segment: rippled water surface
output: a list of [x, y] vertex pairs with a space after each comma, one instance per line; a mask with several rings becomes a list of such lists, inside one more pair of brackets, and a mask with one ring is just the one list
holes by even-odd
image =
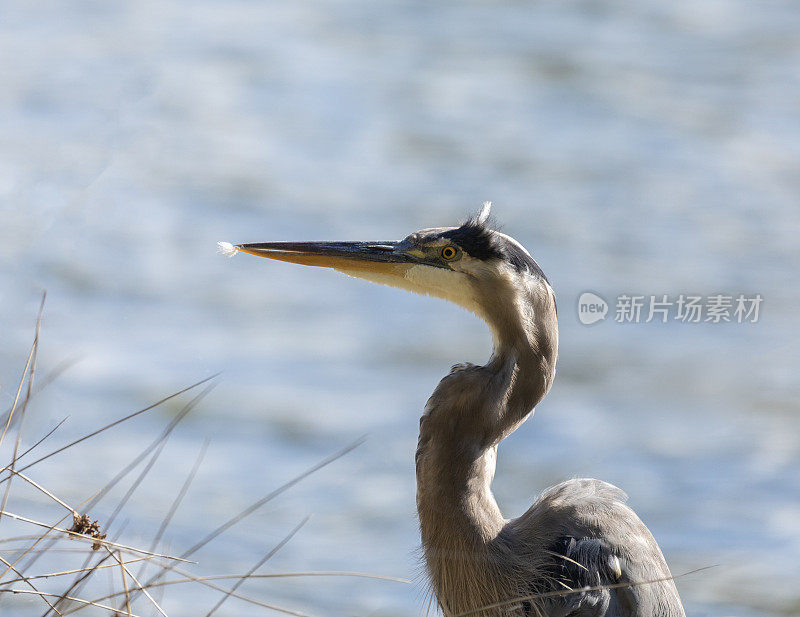
[[[29, 406], [23, 429], [23, 448], [69, 415], [42, 453], [221, 370], [216, 386], [174, 431], [160, 457], [109, 533], [126, 544], [147, 547], [204, 444], [209, 445], [199, 473], [165, 535], [163, 550], [178, 554], [230, 517], [331, 453], [366, 435], [365, 444], [271, 501], [195, 555], [195, 574], [244, 573], [309, 513], [307, 525], [259, 571], [350, 570], [414, 579], [413, 584], [346, 578], [260, 579], [243, 584], [243, 594], [309, 614], [411, 616], [428, 610], [418, 559], [413, 458], [418, 415], [439, 378], [457, 361], [483, 362], [492, 344], [482, 323], [454, 306], [321, 271], [240, 256], [230, 261], [215, 253], [215, 243], [295, 239], [398, 239], [421, 227], [454, 224], [489, 198], [504, 229], [528, 247], [549, 276], [559, 299], [561, 353], [556, 384], [533, 418], [502, 445], [494, 487], [505, 514], [519, 515], [544, 486], [585, 474], [618, 484], [657, 537], [675, 574], [716, 565], [677, 581], [689, 615], [765, 617], [800, 613], [800, 359], [797, 327], [800, 208], [800, 9], [795, 2], [470, 2], [141, 2], [5, 2], [0, 22], [0, 405], [11, 406], [30, 345], [41, 289], [48, 292], [38, 365], [39, 380], [69, 365]], [[73, 505], [86, 500], [149, 444], [190, 398], [189, 394], [28, 470], [33, 478]], [[577, 296], [588, 289], [612, 299], [621, 294], [762, 294], [759, 323], [663, 323], [581, 325], [576, 318]], [[170, 616], [205, 614], [220, 594], [177, 585], [157, 597]], [[52, 501], [17, 482], [7, 509], [55, 522]], [[39, 614], [47, 607], [37, 598], [0, 597], [3, 614]], [[265, 610], [231, 598], [217, 615], [261, 615]], [[133, 477], [92, 510], [105, 521]], [[0, 520], [0, 536], [33, 532], [6, 519]], [[49, 567], [61, 570], [70, 553], [51, 553]], [[95, 597], [109, 593], [104, 574]], [[6, 461], [14, 440], [1, 446]]]

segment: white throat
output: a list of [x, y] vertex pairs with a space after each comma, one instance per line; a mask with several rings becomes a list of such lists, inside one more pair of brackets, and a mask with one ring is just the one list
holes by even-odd
[[424, 295], [428, 295], [441, 298], [456, 304], [483, 318], [483, 314], [475, 296], [474, 289], [467, 274], [448, 269], [422, 265], [409, 265], [401, 276], [376, 272], [344, 269], [337, 269], [350, 276]]

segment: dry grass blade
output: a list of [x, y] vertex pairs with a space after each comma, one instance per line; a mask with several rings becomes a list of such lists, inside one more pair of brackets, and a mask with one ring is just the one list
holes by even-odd
[[[190, 472], [172, 503], [151, 543], [148, 550], [154, 551], [161, 540], [177, 510], [188, 491], [199, 469], [208, 447], [210, 441], [206, 440], [201, 448]], [[140, 568], [138, 575], [141, 579], [147, 566], [147, 561]]]
[[[74, 597], [69, 594], [82, 582], [90, 577], [100, 565], [101, 565], [108, 559], [110, 555], [107, 555], [96, 562], [92, 568], [85, 569], [85, 573], [70, 585], [58, 598], [56, 605]], [[46, 617], [50, 614], [49, 610], [44, 613], [42, 617]], [[66, 610], [61, 613], [66, 615]]]
[[[214, 584], [213, 581], [217, 581], [247, 578], [252, 579], [270, 579], [296, 577], [353, 577], [411, 584], [411, 580], [400, 578], [366, 573], [342, 571], [316, 571], [260, 574], [240, 575], [234, 574], [228, 575], [194, 576], [173, 565], [164, 564], [164, 568], [181, 575], [182, 578], [150, 583], [144, 586], [148, 588], [156, 588], [189, 583], [198, 583], [215, 590], [228, 593], [223, 587]], [[286, 614], [302, 617], [309, 617], [305, 614], [268, 604], [237, 593], [231, 593], [230, 596], [251, 604]], [[123, 592], [118, 592], [94, 599], [95, 602], [100, 602], [121, 596]], [[75, 610], [64, 611], [65, 616], [74, 612]]]
[[[33, 544], [24, 551], [17, 557], [12, 565], [16, 565], [21, 559], [34, 550], [37, 545], [41, 542], [60, 524], [70, 515], [66, 514], [54, 524], [47, 529], [44, 533], [39, 536], [36, 536]], [[35, 562], [39, 555], [34, 555], [26, 569], [30, 567]], [[8, 567], [0, 576], [0, 580], [2, 580], [10, 569]]]
[[[36, 575], [21, 576], [21, 578], [11, 579], [2, 583], [4, 585], [8, 585], [29, 580], [47, 579], [62, 576], [66, 576], [76, 574], [80, 574], [90, 570], [100, 570], [119, 567], [116, 563], [89, 568], [78, 568], [56, 572], [52, 572]], [[132, 564], [137, 563], [151, 559], [150, 557], [139, 557], [122, 561], [126, 566]], [[85, 550], [81, 549], [64, 549], [64, 553], [68, 550], [73, 553], [85, 554]], [[59, 549], [47, 549], [51, 552], [57, 552]], [[2, 561], [8, 565], [8, 563], [0, 557], [0, 561]]]
[[50, 491], [39, 484], [24, 474], [9, 468], [10, 473], [18, 476], [26, 482], [47, 496], [74, 515], [78, 512], [65, 502], [56, 496]]
[[[201, 394], [197, 396], [179, 412], [178, 416], [172, 420], [163, 433], [130, 464], [102, 489], [86, 500], [89, 504], [87, 510], [97, 503], [118, 482], [146, 456], [149, 452], [163, 441], [180, 421], [197, 403], [210, 389], [209, 385]], [[71, 443], [71, 445], [78, 443], [106, 429], [116, 425], [139, 414], [151, 409], [166, 401], [171, 399], [216, 377], [215, 375], [206, 379], [200, 381], [180, 391], [162, 399], [156, 403], [114, 422], [101, 429]], [[33, 546], [35, 546], [52, 530], [63, 531], [56, 526], [65, 519], [62, 518], [56, 525], [51, 527]], [[55, 451], [49, 455], [38, 460], [22, 469], [26, 469], [32, 465], [56, 453], [60, 452], [70, 446], [66, 446]], [[153, 556], [159, 555], [148, 551], [144, 553]], [[117, 548], [131, 549], [123, 545], [118, 545]], [[70, 589], [74, 589], [76, 584], [81, 584], [77, 580]], [[122, 503], [124, 503], [130, 495], [131, 491], [129, 493]], [[88, 563], [88, 559], [84, 564], [84, 570]], [[87, 580], [86, 577], [81, 577], [80, 580]], [[39, 555], [34, 557], [35, 560]], [[95, 541], [94, 545], [98, 545]]]
[[[66, 416], [60, 421], [49, 431], [21, 454], [15, 459], [19, 461], [36, 448], [48, 438], [59, 428], [64, 424], [69, 417], [70, 416]], [[0, 471], [5, 471], [9, 468], [3, 467]]]
[[[116, 559], [121, 568], [123, 569], [124, 573], [131, 577], [136, 584], [138, 589], [142, 591], [151, 602], [158, 612], [164, 617], [168, 617], [168, 616], [157, 602], [152, 596], [130, 572], [119, 558], [110, 550], [106, 549], [111, 556]], [[130, 597], [127, 588], [125, 589], [127, 604], [128, 602], [128, 611], [130, 614]]]
[[[362, 437], [353, 443], [329, 456], [269, 493], [238, 514], [219, 526], [200, 541], [182, 553], [181, 557], [185, 559], [245, 518], [273, 499], [315, 472], [321, 469], [342, 457], [363, 443], [366, 438]], [[162, 565], [162, 570], [147, 581], [145, 587], [149, 587], [163, 575], [166, 570]]]
[[[403, 578], [359, 572], [341, 571], [305, 571], [301, 572], [272, 573], [268, 574], [252, 574], [249, 578], [258, 579], [287, 578], [324, 577], [352, 577], [395, 582], [406, 584], [412, 584], [411, 580]], [[217, 576], [201, 577], [195, 580], [221, 580], [239, 578], [239, 575], [221, 575]]]
[[[43, 487], [23, 474], [15, 471], [11, 468], [11, 472], [17, 475], [52, 499], [57, 503], [68, 510], [72, 514], [74, 522], [73, 527], [68, 531], [84, 535], [88, 535], [100, 541], [104, 540], [106, 536], [100, 533], [96, 523], [88, 525], [88, 531], [78, 528], [78, 523], [82, 521], [86, 516], [82, 517], [78, 515], [77, 511]], [[3, 560], [8, 567], [6, 572], [11, 569], [18, 574], [20, 573], [12, 566], [14, 565]], [[61, 614], [55, 606], [50, 605], [52, 609], [60, 615]], [[29, 579], [24, 580], [30, 585]], [[99, 546], [94, 543], [93, 548]], [[46, 603], [50, 604], [45, 597]], [[48, 532], [52, 531], [52, 527]]]
[[312, 474], [342, 457], [363, 443], [366, 438], [362, 438], [324, 459], [289, 481], [272, 491], [232, 518], [217, 528], [181, 555], [183, 558], [188, 557], [218, 536], [260, 508], [265, 504]]
[[118, 552], [116, 559], [120, 566], [120, 573], [123, 585], [125, 596], [126, 611], [129, 617], [131, 614], [130, 595], [128, 585], [127, 583], [126, 570], [124, 563], [121, 557], [121, 553]]
[[[252, 579], [304, 578], [307, 577], [352, 577], [386, 581], [407, 584], [411, 584], [412, 580], [396, 577], [358, 572], [342, 571], [304, 571], [300, 572], [271, 573], [267, 574], [251, 574], [246, 576]], [[206, 581], [239, 579], [246, 575], [214, 575], [164, 581], [154, 584], [151, 586], [166, 585], [193, 581], [197, 582]], [[176, 568], [169, 568], [178, 571]]]
[[[36, 323], [34, 339], [29, 356], [28, 363], [29, 369], [28, 374], [26, 395], [20, 413], [20, 420], [17, 429], [17, 435], [9, 468], [13, 474], [16, 463], [22, 432], [22, 425], [29, 402], [31, 398], [37, 361], [38, 349], [43, 310], [46, 297], [46, 293], [44, 291], [40, 305]], [[12, 408], [10, 412], [0, 440], [1, 445], [12, 419], [14, 410], [17, 404], [24, 377], [24, 372]], [[12, 478], [10, 475], [8, 480], [2, 501], [0, 505], [0, 510], [5, 510], [8, 500], [12, 483]]]
[[[156, 588], [174, 584], [187, 583], [198, 583], [211, 589], [228, 594], [228, 590], [211, 582], [215, 577], [198, 577], [192, 576], [173, 566], [165, 566], [168, 570], [172, 570], [186, 577], [181, 579], [167, 582], [157, 582], [143, 585], [148, 588]], [[254, 599], [236, 592], [229, 594], [233, 597], [253, 605], [280, 613], [297, 617], [314, 617], [308, 614], [296, 611]], [[121, 592], [118, 592], [94, 599], [93, 602], [100, 602], [121, 596]], [[64, 612], [65, 616], [73, 613], [81, 609], [72, 609]], [[225, 578], [241, 578], [241, 575], [232, 575]], [[257, 574], [250, 578], [258, 578]]]
[[[56, 594], [24, 589], [0, 589], [0, 593], [20, 594], [31, 595], [37, 595], [42, 597], [64, 599], [81, 604], [85, 606], [92, 606], [103, 609], [114, 614], [118, 613], [114, 607], [72, 596], [57, 596]], [[140, 617], [139, 615], [131, 614], [130, 617]], [[70, 614], [66, 612], [62, 614]]]
[[[21, 581], [26, 583], [32, 590], [38, 593], [39, 590], [34, 586], [29, 577], [26, 577], [19, 571], [9, 562], [0, 556], [0, 560], [11, 570], [20, 577]], [[61, 615], [55, 607], [49, 600], [47, 597], [41, 596], [51, 609], [56, 611], [60, 615]]]
[[[20, 560], [28, 554], [54, 530], [60, 524], [70, 515], [66, 514], [54, 524], [47, 529], [42, 535], [36, 537], [36, 541], [21, 554], [17, 557], [12, 565], [16, 565]], [[4, 572], [0, 574], [0, 580], [2, 580], [11, 568], [7, 568]], [[39, 555], [35, 555], [29, 562], [28, 566], [29, 568]]]
[[30, 535], [24, 535], [5, 538], [0, 539], [0, 543], [19, 542], [29, 540], [34, 540], [40, 537], [39, 535], [28, 534]]
[[296, 526], [271, 550], [261, 559], [243, 576], [234, 584], [230, 591], [223, 596], [217, 603], [206, 615], [206, 617], [211, 617], [234, 592], [268, 560], [273, 556], [287, 543], [291, 540], [309, 520], [311, 516], [307, 516]]
[[[97, 503], [150, 453], [155, 449], [155, 453], [120, 501], [106, 522], [106, 526], [110, 527], [116, 517], [131, 497], [137, 488], [147, 475], [162, 451], [170, 434], [185, 417], [213, 388], [215, 384], [210, 384], [188, 402], [181, 410], [168, 424], [159, 436], [140, 453], [93, 497], [87, 506], [87, 511], [94, 507]], [[83, 582], [75, 582], [78, 586], [73, 589], [80, 594], [84, 583], [89, 580], [84, 578]], [[84, 568], [88, 563], [88, 561], [84, 563]]]
[[[98, 539], [60, 527], [48, 525], [20, 515], [5, 511], [1, 513], [13, 519], [46, 528], [51, 531], [58, 531], [66, 534], [71, 537], [83, 540], [88, 540], [92, 543], [98, 542]], [[185, 558], [156, 553], [130, 546], [121, 544], [107, 540], [100, 540], [103, 546], [121, 549], [126, 551], [143, 555], [188, 563], [192, 563]]]
[[130, 596], [127, 582], [126, 569], [120, 552], [118, 552], [116, 556], [116, 560], [120, 566], [120, 574], [123, 586], [123, 590], [125, 594], [125, 607], [127, 613], [130, 617], [131, 613]]
[[[90, 503], [89, 508], [96, 503], [123, 477], [132, 469], [154, 448], [160, 445], [163, 445], [164, 441], [171, 432], [190, 410], [194, 408], [196, 405], [211, 388], [213, 386], [208, 386], [200, 394], [193, 398], [171, 422], [159, 438], [127, 467], [102, 489], [89, 499]], [[144, 473], [140, 475], [126, 495], [120, 503], [112, 516], [106, 524], [109, 525], [132, 494], [135, 489], [145, 476], [154, 462], [156, 457], [154, 457], [150, 462]], [[94, 538], [93, 548], [110, 545], [106, 542], [101, 542], [105, 539], [105, 534], [100, 534], [98, 529], [97, 533], [92, 533], [88, 535]], [[79, 589], [82, 584], [88, 580], [88, 576], [80, 576], [73, 584], [70, 588], [67, 593], [75, 589]], [[175, 396], [180, 393], [184, 392], [191, 388], [208, 381], [208, 378], [175, 394], [160, 401], [156, 405]], [[129, 415], [117, 422], [110, 424], [107, 428], [132, 417], [142, 412], [140, 411], [133, 414]], [[73, 524], [73, 528], [67, 531], [77, 532], [86, 535], [83, 531], [78, 529]], [[46, 536], [51, 530], [62, 530], [56, 526], [52, 526], [44, 535]], [[87, 571], [87, 566], [89, 562], [89, 557], [80, 571]], [[129, 549], [133, 548], [118, 544], [118, 548]], [[40, 553], [35, 556], [33, 561], [43, 553]], [[88, 437], [87, 436], [72, 444], [79, 442]], [[149, 552], [154, 556], [159, 554], [149, 551]], [[93, 529], [90, 523], [89, 528]], [[36, 542], [41, 541], [42, 537]], [[57, 451], [63, 451], [63, 448]], [[72, 515], [75, 516], [75, 510]], [[140, 549], [134, 549], [135, 552]], [[98, 434], [96, 432], [91, 434]]]
[[[118, 617], [135, 617], [136, 599], [142, 593], [161, 616], [168, 617], [160, 603], [164, 590], [178, 583], [196, 583], [222, 594], [206, 616], [213, 617], [230, 597], [264, 609], [298, 617], [311, 617], [304, 613], [240, 594], [240, 588], [247, 580], [307, 576], [358, 576], [375, 579], [409, 581], [354, 572], [294, 572], [282, 574], [257, 574], [267, 561], [289, 542], [308, 520], [304, 519], [244, 574], [198, 577], [182, 571], [177, 562], [189, 563], [189, 557], [242, 520], [310, 475], [345, 455], [363, 442], [363, 438], [327, 457], [267, 494], [219, 526], [177, 557], [162, 552], [161, 540], [197, 475], [208, 445], [204, 444], [186, 479], [167, 512], [148, 550], [120, 543], [121, 529], [110, 540], [104, 535], [154, 467], [174, 429], [214, 386], [208, 383], [218, 376], [213, 375], [79, 437], [41, 456], [40, 446], [64, 424], [66, 417], [22, 453], [22, 426], [30, 401], [42, 388], [53, 380], [52, 374], [36, 375], [44, 301], [43, 295], [37, 318], [35, 335], [7, 417], [0, 416], [0, 446], [12, 431], [17, 431], [10, 458], [0, 470], [0, 484], [7, 483], [0, 498], [0, 517], [43, 528], [43, 534], [0, 539], [0, 542], [32, 542], [30, 546], [7, 544], [0, 562], [0, 593], [41, 597], [45, 604], [43, 617], [70, 614], [89, 608], [106, 610]], [[58, 496], [59, 490], [51, 490], [24, 472], [30, 468], [204, 384], [203, 388], [171, 419], [159, 436], [105, 486], [75, 508]], [[68, 512], [54, 525], [39, 522], [60, 517], [19, 512], [11, 493], [12, 486], [19, 490], [21, 483], [15, 476], [48, 498], [47, 506], [51, 511], [54, 504]], [[103, 528], [87, 514], [133, 471], [136, 476], [108, 517], [103, 514]], [[87, 556], [71, 563], [34, 571], [32, 567], [42, 555], [61, 552]], [[108, 574], [111, 587], [103, 598], [89, 599], [83, 589], [97, 590], [102, 569]], [[68, 538], [90, 545], [84, 548], [61, 548]], [[150, 562], [158, 565], [149, 581], [141, 582]], [[163, 580], [169, 570], [184, 578]], [[111, 598], [121, 604], [116, 609], [105, 601]], [[65, 590], [61, 593], [51, 593], [54, 584]], [[142, 562], [137, 576], [133, 572], [135, 562]], [[63, 522], [72, 515], [72, 525]], [[232, 583], [215, 584], [214, 580]]]
[[29, 374], [29, 370], [35, 358], [37, 349], [40, 329], [43, 306], [46, 296], [46, 291], [43, 295], [38, 316], [34, 339], [27, 359], [26, 364], [21, 376], [12, 406], [7, 415], [6, 421], [0, 438], [0, 445], [1, 445], [9, 428], [19, 401], [22, 389], [25, 382], [25, 377]]
[[[77, 364], [78, 360], [76, 358], [65, 360], [56, 365], [56, 367], [37, 380], [37, 384], [32, 389], [31, 398], [43, 391], [48, 386], [54, 382], [71, 367]], [[10, 406], [5, 412], [6, 414], [11, 410]]]
[[[66, 514], [55, 523], [48, 528], [44, 533], [37, 537], [35, 542], [16, 559], [15, 563], [31, 552], [41, 542], [47, 538], [52, 531], [57, 530], [57, 526], [61, 524], [70, 514]], [[44, 554], [53, 547], [59, 538], [53, 538], [46, 547], [35, 552], [35, 553], [26, 565], [26, 569], [30, 569], [35, 562]], [[92, 495], [80, 503], [77, 508], [72, 511], [73, 521], [73, 528], [80, 522], [76, 521], [78, 510], [84, 506], [95, 495]], [[89, 562], [88, 558], [83, 567], [85, 568]], [[7, 571], [0, 576], [1, 580]], [[72, 531], [72, 528], [67, 531]]]
[[[155, 449], [163, 446], [165, 441], [176, 427], [215, 386], [210, 384], [188, 402], [169, 423], [158, 437], [139, 454], [102, 489], [87, 505], [87, 511], [92, 509], [113, 487], [133, 469], [151, 452]], [[109, 518], [107, 525], [111, 524], [116, 516], [133, 493], [135, 489], [144, 478], [146, 474], [155, 462], [157, 455], [151, 461], [144, 471], [134, 483], [132, 487], [126, 494], [116, 508], [114, 512]], [[194, 387], [205, 382], [198, 382]]]
[[[47, 454], [21, 468], [19, 471], [24, 471], [33, 466], [101, 433], [155, 408], [170, 400], [175, 398], [217, 377], [219, 372], [170, 395], [165, 397], [150, 405], [125, 416], [73, 441], [66, 445]], [[9, 478], [2, 478], [0, 483], [6, 482]]]
[[[142, 482], [147, 476], [157, 461], [163, 451], [168, 439], [168, 434], [161, 438], [150, 458], [142, 470], [117, 504], [107, 520], [106, 525], [110, 527]], [[179, 416], [182, 419], [191, 408], [188, 405]], [[92, 507], [102, 498], [102, 494], [88, 507]]]
[[191, 411], [214, 389], [214, 383], [204, 387], [201, 392], [186, 404], [170, 422], [160, 435], [129, 464], [109, 482], [87, 506], [87, 510], [91, 510], [108, 492], [152, 451], [156, 450], [145, 467], [114, 509], [105, 525], [111, 526], [117, 516], [155, 464], [164, 448], [170, 435], [175, 428], [187, 415]]

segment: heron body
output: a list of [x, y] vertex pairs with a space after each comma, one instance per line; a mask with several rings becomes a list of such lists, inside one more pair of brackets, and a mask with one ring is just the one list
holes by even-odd
[[331, 267], [352, 276], [450, 300], [475, 313], [488, 324], [494, 339], [493, 353], [486, 365], [458, 364], [440, 382], [427, 403], [421, 420], [416, 460], [417, 502], [423, 550], [432, 590], [444, 614], [517, 617], [684, 617], [684, 611], [664, 557], [647, 527], [625, 503], [627, 495], [610, 484], [594, 479], [573, 479], [546, 490], [524, 514], [513, 520], [504, 519], [491, 491], [498, 444], [528, 418], [552, 386], [558, 350], [558, 333], [555, 296], [547, 278], [528, 252], [517, 241], [488, 227], [489, 203], [479, 214], [459, 227], [427, 229], [414, 233], [401, 242], [362, 243], [268, 243], [235, 245], [236, 250], [290, 262]]

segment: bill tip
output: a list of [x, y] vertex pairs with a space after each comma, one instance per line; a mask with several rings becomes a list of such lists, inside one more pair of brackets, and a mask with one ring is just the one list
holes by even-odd
[[218, 248], [218, 252], [228, 257], [232, 257], [237, 252], [237, 248], [232, 244], [228, 242], [223, 242], [221, 241], [217, 243]]

